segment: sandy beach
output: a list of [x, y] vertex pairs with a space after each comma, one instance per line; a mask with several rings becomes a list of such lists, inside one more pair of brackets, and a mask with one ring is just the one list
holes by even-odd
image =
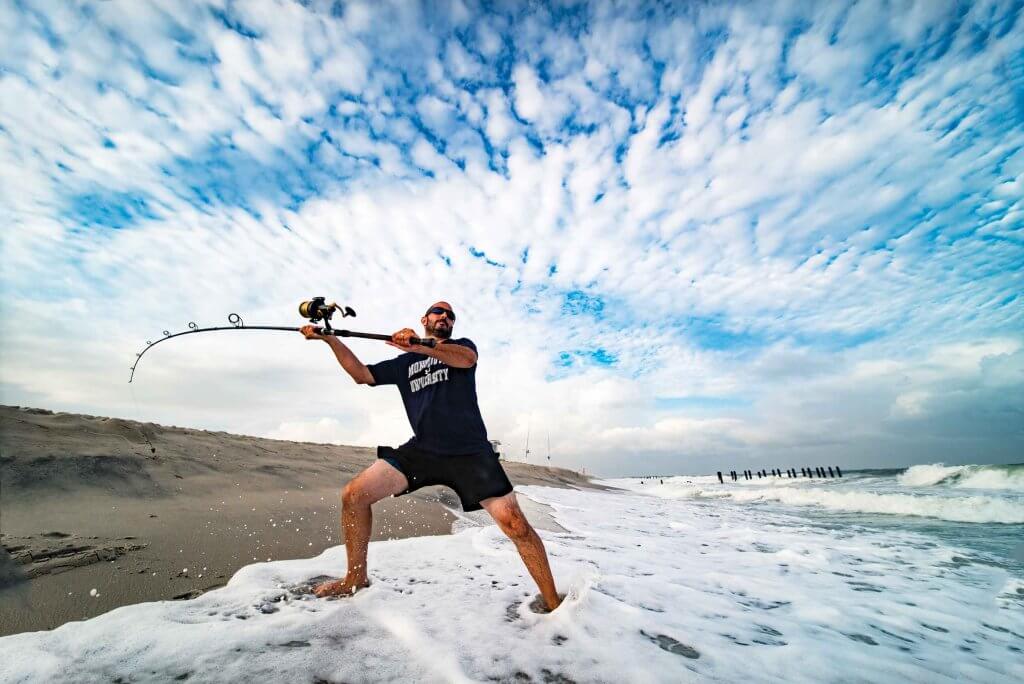
[[[225, 584], [235, 571], [252, 562], [310, 557], [339, 544], [339, 487], [376, 458], [374, 448], [291, 442], [5, 405], [0, 413], [0, 635], [53, 628], [70, 621], [90, 618], [124, 605], [148, 601], [191, 598]], [[436, 486], [374, 506], [373, 541], [449, 533], [460, 512], [453, 492]], [[583, 475], [567, 470], [506, 461], [505, 467], [513, 484], [582, 488], [596, 487]], [[536, 528], [559, 529], [543, 507], [519, 497]]]
[[4, 589], [0, 590], [0, 681], [322, 681], [527, 682], [832, 681], [1021, 681], [1024, 585], [1017, 555], [1022, 517], [1018, 466], [919, 466], [899, 471], [845, 471], [842, 480], [768, 478], [771, 482], [719, 483], [714, 474], [604, 480], [594, 484], [572, 472], [510, 462], [507, 468], [530, 518], [540, 530], [564, 601], [552, 614], [536, 610], [536, 589], [512, 543], [480, 512], [464, 515], [446, 489], [435, 489], [379, 503], [370, 553], [371, 587], [344, 601], [316, 599], [307, 591], [311, 579], [341, 574], [346, 562], [337, 527], [338, 486], [373, 459], [372, 449], [294, 443], [10, 407], [0, 409]]

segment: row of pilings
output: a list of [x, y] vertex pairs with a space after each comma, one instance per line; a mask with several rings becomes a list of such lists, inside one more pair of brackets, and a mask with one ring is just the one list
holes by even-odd
[[724, 483], [725, 477], [735, 481], [739, 479], [751, 480], [771, 477], [788, 478], [833, 478], [837, 477], [842, 478], [842, 470], [837, 466], [813, 467], [800, 468], [799, 474], [795, 467], [784, 471], [779, 469], [761, 470], [755, 472], [748, 470], [738, 471], [730, 471], [723, 477], [723, 471], [716, 472], [720, 483]]

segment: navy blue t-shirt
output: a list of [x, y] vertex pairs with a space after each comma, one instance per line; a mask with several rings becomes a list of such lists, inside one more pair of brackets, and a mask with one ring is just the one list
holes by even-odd
[[[417, 353], [407, 352], [392, 359], [368, 366], [374, 380], [374, 386], [397, 384], [414, 435], [405, 445], [440, 454], [463, 455], [481, 453], [493, 453], [479, 409], [475, 385], [476, 364], [469, 368], [454, 368], [434, 358]], [[467, 337], [443, 342], [467, 347], [476, 352], [476, 347]]]

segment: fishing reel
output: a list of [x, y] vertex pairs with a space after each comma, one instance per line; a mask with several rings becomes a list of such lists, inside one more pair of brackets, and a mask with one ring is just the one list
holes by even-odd
[[352, 308], [347, 306], [343, 307], [334, 302], [330, 303], [326, 303], [324, 297], [314, 297], [310, 300], [304, 301], [300, 303], [298, 309], [301, 316], [308, 319], [313, 323], [323, 322], [325, 331], [329, 333], [332, 329], [330, 323], [331, 318], [336, 312], [340, 312], [342, 318], [347, 317], [355, 317], [356, 313]]

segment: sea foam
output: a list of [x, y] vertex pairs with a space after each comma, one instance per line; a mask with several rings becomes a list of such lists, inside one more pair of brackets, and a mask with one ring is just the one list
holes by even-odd
[[371, 587], [345, 600], [289, 599], [287, 585], [344, 570], [344, 547], [331, 548], [316, 558], [253, 564], [239, 571], [226, 586], [192, 600], [133, 605], [49, 631], [0, 638], [0, 681], [259, 681], [280, 680], [471, 682], [483, 681], [590, 682], [782, 681], [807, 684], [825, 681], [1010, 682], [1023, 681], [1021, 581], [1006, 569], [969, 560], [967, 553], [916, 534], [805, 526], [794, 516], [698, 498], [659, 498], [631, 493], [520, 487], [517, 491], [549, 506], [565, 533], [542, 532], [559, 588], [569, 596], [554, 614], [539, 615], [529, 607], [536, 590], [511, 542], [492, 524], [470, 527], [455, 535], [376, 542], [370, 546]]

